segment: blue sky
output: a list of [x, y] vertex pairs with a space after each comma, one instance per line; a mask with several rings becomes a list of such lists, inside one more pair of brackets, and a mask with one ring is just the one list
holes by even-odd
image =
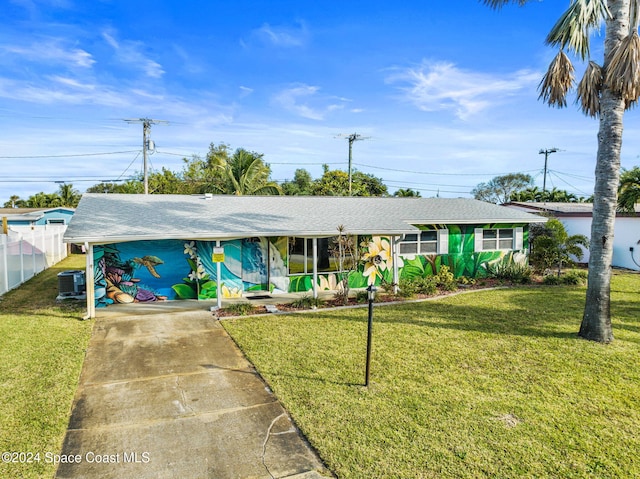
[[[275, 180], [291, 179], [296, 168], [306, 168], [315, 178], [321, 175], [323, 163], [346, 171], [349, 145], [342, 135], [357, 133], [368, 139], [354, 143], [353, 162], [356, 169], [383, 178], [391, 193], [400, 188], [419, 190], [423, 196], [466, 197], [477, 184], [510, 172], [528, 172], [541, 187], [544, 158], [538, 150], [555, 147], [562, 150], [549, 156], [548, 184], [584, 196], [592, 195], [598, 122], [584, 117], [572, 102], [564, 109], [549, 108], [538, 100], [537, 85], [556, 52], [543, 44], [546, 34], [570, 1], [546, 0], [495, 11], [474, 0], [440, 2], [419, 0], [387, 1], [294, 1], [0, 0], [3, 12], [0, 33], [0, 205], [15, 193], [24, 199], [38, 192], [53, 193], [63, 181], [82, 191], [101, 181], [125, 179], [142, 171], [142, 125], [126, 123], [123, 119], [148, 118], [170, 122], [152, 126], [151, 137], [157, 146], [149, 166], [180, 171], [183, 157], [206, 154], [210, 142], [262, 152]], [[622, 166], [630, 168], [640, 163], [640, 118], [634, 109], [626, 114]], [[591, 55], [598, 61], [602, 58], [601, 39], [595, 37]], [[576, 59], [578, 81], [584, 66]]]

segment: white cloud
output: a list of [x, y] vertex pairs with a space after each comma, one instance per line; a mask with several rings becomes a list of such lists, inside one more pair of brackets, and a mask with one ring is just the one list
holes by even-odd
[[48, 38], [39, 42], [35, 42], [30, 45], [2, 45], [0, 49], [9, 54], [19, 56], [21, 61], [27, 60], [28, 61], [50, 64], [52, 63], [56, 64], [61, 63], [73, 67], [90, 68], [95, 62], [91, 54], [79, 48], [69, 48], [64, 46], [64, 40], [52, 38]]
[[301, 22], [296, 27], [278, 26], [273, 26], [267, 23], [263, 24], [260, 28], [253, 30], [252, 35], [254, 37], [265, 43], [271, 44], [280, 47], [299, 47], [304, 46], [307, 42], [309, 34], [305, 24]]
[[248, 96], [252, 94], [254, 90], [251, 88], [244, 86], [240, 85], [242, 86], [239, 86], [240, 92], [240, 97], [243, 98]]
[[393, 84], [401, 84], [399, 88], [404, 94], [405, 99], [424, 111], [453, 110], [458, 118], [465, 119], [504, 100], [505, 96], [513, 95], [519, 91], [530, 88], [540, 80], [540, 73], [524, 70], [504, 75], [491, 74], [464, 70], [449, 62], [428, 62], [424, 61], [421, 65], [396, 71], [387, 77], [386, 82]]
[[153, 78], [160, 78], [165, 72], [160, 64], [146, 57], [142, 52], [143, 46], [141, 42], [127, 41], [120, 42], [110, 33], [105, 31], [101, 34], [105, 40], [114, 50], [116, 54], [116, 58], [121, 62], [125, 64], [130, 65], [142, 70], [146, 76]]
[[[337, 103], [332, 103], [326, 104], [329, 99], [318, 94], [320, 87], [303, 84], [299, 84], [281, 91], [273, 97], [273, 103], [285, 109], [302, 117], [315, 120], [323, 120], [327, 113], [338, 110], [343, 109], [344, 105]], [[310, 102], [320, 103], [321, 105], [311, 107]]]

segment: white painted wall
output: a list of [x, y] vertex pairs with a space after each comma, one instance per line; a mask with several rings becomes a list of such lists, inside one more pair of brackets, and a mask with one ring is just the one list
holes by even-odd
[[[613, 255], [612, 264], [616, 267], [620, 267], [638, 271], [640, 262], [640, 227], [640, 217], [617, 217], [615, 221]], [[581, 234], [589, 238], [591, 233], [591, 217], [568, 218], [564, 217], [559, 219], [564, 225], [568, 235]], [[581, 261], [587, 263], [589, 258], [589, 252], [585, 250], [585, 255]], [[632, 258], [630, 250], [633, 246], [633, 257], [638, 264], [635, 264]]]

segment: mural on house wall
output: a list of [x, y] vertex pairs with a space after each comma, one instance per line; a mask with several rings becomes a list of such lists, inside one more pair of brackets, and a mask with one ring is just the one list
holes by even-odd
[[[215, 241], [163, 240], [121, 243], [94, 247], [96, 306], [104, 306], [116, 302], [122, 303], [180, 299], [216, 299], [218, 294], [218, 264], [214, 260]], [[415, 254], [402, 254], [397, 257], [400, 278], [422, 277], [436, 274], [444, 264], [457, 276], [485, 277], [491, 265], [507, 261], [526, 262], [528, 245], [528, 230], [525, 225], [485, 224], [481, 225], [423, 225], [418, 228], [426, 234], [425, 244], [432, 243], [433, 252], [423, 253], [417, 249]], [[224, 261], [220, 263], [220, 292], [223, 298], [241, 297], [243, 293], [262, 291], [272, 293], [297, 292], [310, 292], [313, 288], [313, 276], [305, 265], [302, 271], [290, 274], [290, 243], [287, 237], [271, 238], [249, 238], [220, 242], [224, 252]], [[381, 236], [362, 236], [357, 238], [360, 259], [353, 271], [348, 274], [349, 287], [362, 289], [370, 284], [392, 283], [394, 266], [391, 245], [392, 238]], [[498, 229], [520, 231], [522, 247], [478, 251], [476, 232], [480, 229], [494, 231]], [[327, 271], [318, 274], [318, 290], [336, 290], [345, 273]], [[331, 248], [330, 241], [324, 240], [325, 247]], [[415, 244], [421, 242], [417, 234]]]

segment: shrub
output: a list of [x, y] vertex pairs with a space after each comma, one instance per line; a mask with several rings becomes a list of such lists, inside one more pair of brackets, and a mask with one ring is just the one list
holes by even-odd
[[415, 296], [417, 293], [416, 282], [412, 279], [400, 279], [399, 283], [399, 287], [398, 296], [405, 298], [409, 298]]
[[550, 274], [552, 275], [545, 275], [542, 280], [543, 284], [548, 285], [559, 285], [561, 281], [559, 277], [555, 274]]
[[454, 278], [454, 274], [450, 271], [448, 266], [442, 265], [437, 275], [434, 276], [435, 280], [435, 285], [439, 288], [446, 291], [452, 291], [457, 289], [457, 283]]
[[291, 304], [294, 308], [310, 309], [315, 306], [318, 306], [319, 301], [318, 298], [314, 298], [308, 295], [303, 295], [303, 296], [293, 301]]
[[588, 273], [582, 270], [569, 270], [560, 276], [553, 274], [547, 275], [543, 277], [543, 284], [550, 285], [557, 285], [561, 284], [570, 285], [581, 285], [585, 284], [587, 279]]
[[238, 315], [247, 315], [255, 313], [255, 308], [253, 305], [246, 303], [234, 303], [222, 308], [226, 311]]
[[588, 277], [588, 272], [584, 270], [568, 270], [565, 274], [561, 276], [564, 284], [579, 285], [585, 285]]
[[435, 277], [421, 277], [419, 278], [415, 278], [414, 282], [415, 284], [416, 293], [429, 295], [437, 293], [438, 282]]
[[471, 286], [476, 284], [476, 279], [474, 278], [469, 277], [465, 276], [461, 276], [457, 278], [457, 280], [458, 284], [465, 285], [469, 285]]
[[493, 265], [489, 265], [487, 269], [489, 277], [506, 281], [523, 284], [530, 283], [532, 279], [533, 272], [532, 268], [525, 264], [508, 261], [504, 261]]

